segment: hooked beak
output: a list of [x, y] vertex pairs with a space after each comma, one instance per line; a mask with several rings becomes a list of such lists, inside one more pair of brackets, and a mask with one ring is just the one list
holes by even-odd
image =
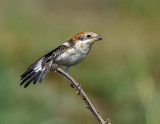
[[102, 39], [99, 35], [96, 39], [96, 41], [102, 40]]

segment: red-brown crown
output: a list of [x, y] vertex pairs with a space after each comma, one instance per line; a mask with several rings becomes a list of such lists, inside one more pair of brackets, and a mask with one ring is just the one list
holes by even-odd
[[89, 32], [82, 32], [80, 33], [79, 33], [72, 38], [73, 41], [75, 42], [79, 37], [83, 36], [87, 33]]

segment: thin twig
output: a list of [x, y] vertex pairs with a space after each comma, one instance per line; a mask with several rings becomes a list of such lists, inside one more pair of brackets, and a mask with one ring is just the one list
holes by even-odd
[[76, 89], [78, 93], [82, 98], [87, 105], [87, 107], [92, 113], [98, 121], [102, 124], [110, 124], [112, 123], [108, 120], [105, 122], [99, 113], [99, 111], [98, 113], [94, 106], [89, 99], [79, 84], [76, 80], [75, 80], [67, 73], [60, 68], [57, 68], [56, 71], [61, 74], [69, 80], [74, 88]]

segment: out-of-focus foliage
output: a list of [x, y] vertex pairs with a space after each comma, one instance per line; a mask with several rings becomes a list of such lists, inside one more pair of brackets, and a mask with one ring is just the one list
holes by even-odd
[[20, 76], [27, 68], [31, 64], [42, 56], [70, 38], [77, 33], [84, 31], [92, 31], [98, 33], [103, 39], [103, 41], [95, 43], [90, 54], [82, 63], [70, 69], [70, 73], [82, 86], [98, 110], [105, 119], [110, 118], [113, 124], [160, 124], [160, 118], [160, 43], [160, 0], [69, 0], [6, 0], [1, 0], [0, 3], [0, 124], [83, 124], [97, 124], [96, 120], [86, 108], [85, 110], [86, 105], [70, 86], [68, 81], [58, 74], [51, 72], [42, 84], [32, 85], [25, 89], [19, 86], [20, 82]]

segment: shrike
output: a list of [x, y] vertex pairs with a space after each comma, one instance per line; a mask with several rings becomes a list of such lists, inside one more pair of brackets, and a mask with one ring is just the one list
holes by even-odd
[[79, 64], [87, 55], [91, 49], [92, 46], [95, 42], [96, 41], [102, 40], [102, 38], [95, 33], [91, 32], [81, 32], [76, 35], [71, 39], [61, 45], [47, 54], [42, 57], [29, 67], [25, 73], [21, 75], [21, 79], [22, 81], [20, 85], [24, 84], [25, 83], [24, 87], [26, 88], [33, 80], [33, 84], [36, 84], [39, 80], [40, 84], [44, 79], [50, 70], [51, 66], [52, 67], [56, 69], [59, 66], [66, 66], [66, 73], [68, 73], [69, 69], [69, 67]]

